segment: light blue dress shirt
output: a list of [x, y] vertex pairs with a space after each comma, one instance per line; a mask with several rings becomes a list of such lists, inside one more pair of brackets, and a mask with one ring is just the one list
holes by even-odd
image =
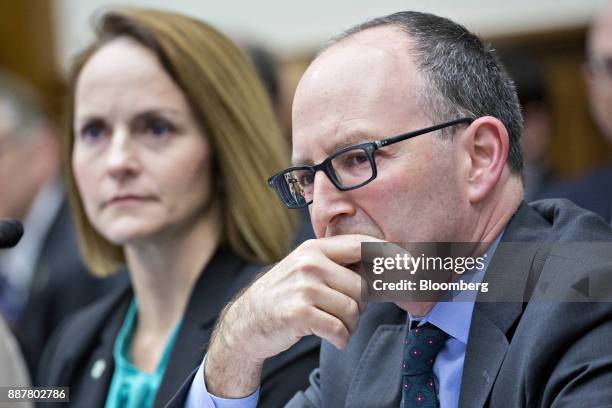
[[200, 366], [192, 383], [185, 405], [186, 408], [200, 408], [204, 407], [209, 408], [256, 408], [259, 396], [259, 387], [250, 395], [244, 398], [236, 399], [229, 399], [217, 397], [211, 394], [207, 391], [204, 379], [204, 368], [206, 360], [206, 356]]
[[[453, 408], [458, 407], [464, 361], [474, 304], [477, 292], [471, 291], [456, 294], [451, 301], [436, 303], [430, 312], [422, 317], [414, 317], [408, 314], [408, 328], [413, 321], [418, 321], [420, 326], [428, 322], [442, 330], [450, 336], [436, 358], [433, 368], [437, 386], [440, 408]], [[259, 388], [247, 397], [238, 399], [227, 399], [216, 397], [208, 392], [205, 385], [203, 370], [206, 359], [200, 367], [190, 388], [186, 402], [185, 408], [255, 408], [259, 397]], [[502, 231], [486, 251], [484, 258], [484, 268], [474, 271], [470, 274], [466, 274], [466, 281], [477, 283], [482, 282], [489, 263], [500, 241], [504, 231]]]

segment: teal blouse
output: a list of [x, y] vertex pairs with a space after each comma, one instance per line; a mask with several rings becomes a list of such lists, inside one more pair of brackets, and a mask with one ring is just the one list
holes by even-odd
[[139, 408], [152, 407], [160, 384], [180, 325], [180, 320], [175, 326], [171, 332], [155, 371], [151, 373], [143, 372], [130, 363], [130, 346], [136, 318], [137, 304], [135, 299], [133, 299], [126, 314], [125, 319], [115, 341], [113, 355], [115, 367], [105, 406], [107, 408]]

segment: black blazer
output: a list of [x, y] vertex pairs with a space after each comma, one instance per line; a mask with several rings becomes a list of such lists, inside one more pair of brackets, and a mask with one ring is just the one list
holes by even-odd
[[[70, 386], [70, 407], [103, 407], [114, 371], [113, 350], [114, 342], [134, 293], [127, 283], [123, 289], [102, 299], [76, 315], [60, 328], [48, 344], [41, 365], [39, 384], [49, 386]], [[163, 407], [177, 391], [186, 377], [201, 363], [217, 317], [227, 302], [253, 279], [260, 267], [248, 264], [226, 247], [222, 246], [217, 251], [196, 282], [166, 367], [155, 401], [154, 407]], [[307, 385], [309, 372], [318, 365], [319, 349], [319, 340], [312, 336], [304, 339], [285, 352], [266, 362], [263, 368], [263, 385], [261, 391], [260, 406], [279, 407], [289, 400], [294, 393]]]
[[68, 204], [64, 199], [59, 211], [42, 243], [40, 255], [37, 262], [27, 300], [18, 323], [13, 327], [32, 376], [38, 371], [38, 364], [42, 356], [45, 345], [62, 321], [96, 300], [124, 286], [129, 280], [124, 272], [107, 279], [97, 278], [90, 274], [80, 257]]

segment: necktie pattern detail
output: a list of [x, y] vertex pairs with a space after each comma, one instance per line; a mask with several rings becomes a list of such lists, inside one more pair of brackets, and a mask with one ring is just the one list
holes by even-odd
[[409, 330], [404, 341], [404, 352], [402, 366], [402, 393], [401, 408], [435, 408], [439, 407], [437, 397], [433, 369], [433, 365], [437, 355], [443, 347], [448, 337], [447, 333], [428, 323], [426, 325]]

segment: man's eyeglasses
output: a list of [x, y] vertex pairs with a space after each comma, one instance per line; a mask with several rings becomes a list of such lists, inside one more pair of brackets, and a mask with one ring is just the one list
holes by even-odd
[[305, 207], [313, 202], [314, 181], [316, 172], [320, 170], [324, 172], [336, 188], [342, 191], [354, 190], [367, 184], [376, 178], [377, 174], [376, 163], [374, 157], [374, 152], [383, 147], [424, 134], [459, 124], [472, 122], [474, 118], [462, 118], [456, 120], [407, 133], [372, 142], [368, 142], [350, 146], [340, 149], [318, 164], [297, 166], [286, 169], [270, 177], [267, 182], [277, 193], [282, 202], [289, 208], [294, 209]]

